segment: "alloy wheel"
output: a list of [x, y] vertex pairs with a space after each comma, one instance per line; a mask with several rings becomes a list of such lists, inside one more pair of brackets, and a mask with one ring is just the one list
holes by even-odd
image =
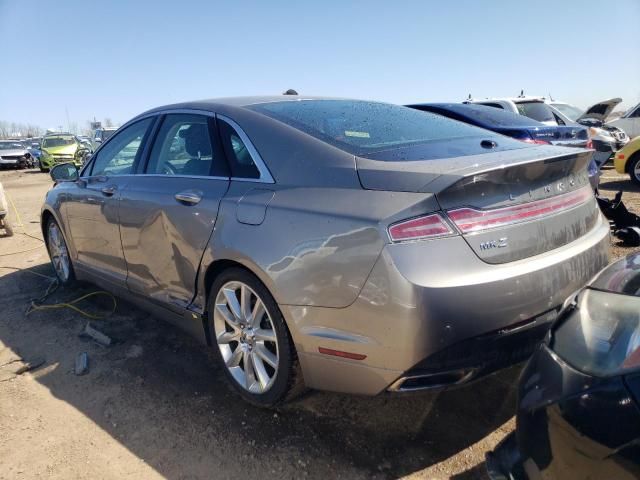
[[226, 367], [233, 378], [246, 391], [256, 394], [264, 393], [270, 389], [276, 379], [279, 363], [279, 356], [276, 332], [271, 317], [259, 295], [245, 283], [238, 281], [229, 281], [218, 290], [215, 302], [214, 319], [214, 327], [217, 344]]
[[637, 161], [633, 166], [633, 174], [636, 180], [636, 181], [640, 182], [640, 161]]
[[65, 241], [56, 222], [52, 221], [49, 225], [48, 230], [48, 247], [52, 263], [57, 275], [62, 282], [66, 282], [69, 278], [70, 274], [70, 263], [68, 251]]

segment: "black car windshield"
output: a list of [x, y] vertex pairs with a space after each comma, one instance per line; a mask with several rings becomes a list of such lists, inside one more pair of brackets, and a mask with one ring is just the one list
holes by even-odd
[[19, 149], [23, 149], [24, 147], [21, 143], [17, 142], [0, 142], [0, 150], [8, 150]]
[[549, 106], [542, 102], [524, 102], [520, 103], [515, 103], [519, 114], [529, 117], [540, 122], [555, 122], [555, 118], [553, 112]]
[[453, 139], [477, 137], [488, 138], [494, 135], [485, 130], [437, 115], [391, 104], [363, 101], [341, 100], [300, 100], [258, 104], [248, 107], [300, 130], [323, 141], [356, 155], [368, 154], [384, 150], [448, 139]]
[[43, 148], [60, 147], [60, 146], [71, 145], [75, 143], [75, 140], [73, 136], [57, 136], [55, 137], [49, 137], [44, 139], [42, 145]]

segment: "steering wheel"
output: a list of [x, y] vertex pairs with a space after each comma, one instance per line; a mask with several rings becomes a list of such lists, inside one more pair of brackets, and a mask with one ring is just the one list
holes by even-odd
[[177, 171], [175, 167], [166, 161], [162, 166], [162, 172], [163, 174], [172, 175], [177, 175]]

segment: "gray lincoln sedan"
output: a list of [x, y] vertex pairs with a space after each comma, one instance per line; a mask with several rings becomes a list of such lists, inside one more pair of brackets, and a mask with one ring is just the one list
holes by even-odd
[[192, 333], [215, 351], [231, 385], [250, 403], [273, 406], [307, 387], [367, 395], [427, 389], [463, 383], [525, 359], [543, 337], [564, 302], [608, 262], [609, 226], [600, 213], [588, 182], [589, 150], [531, 145], [443, 117], [385, 103], [293, 96], [201, 100], [153, 109], [129, 121], [103, 143], [79, 171], [71, 164], [58, 165], [50, 172], [56, 184], [48, 193], [42, 211], [42, 229], [60, 283], [86, 279], [130, 300]]

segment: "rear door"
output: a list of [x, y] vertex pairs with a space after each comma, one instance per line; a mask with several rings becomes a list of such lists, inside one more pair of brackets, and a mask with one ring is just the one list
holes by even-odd
[[159, 124], [147, 159], [122, 193], [120, 221], [122, 242], [128, 270], [127, 284], [130, 289], [178, 312], [188, 306], [194, 295], [196, 278], [201, 258], [216, 221], [220, 201], [229, 187], [229, 178], [226, 161], [218, 142], [214, 115], [196, 113], [170, 113], [163, 116]]

